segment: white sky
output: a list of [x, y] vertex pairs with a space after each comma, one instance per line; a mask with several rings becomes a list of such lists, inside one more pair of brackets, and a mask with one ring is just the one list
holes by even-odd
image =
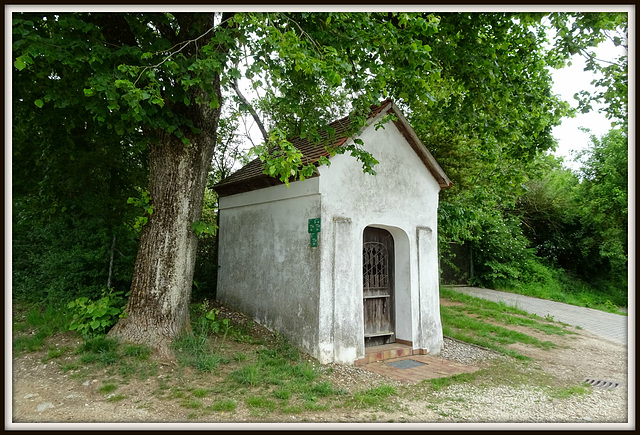
[[[580, 127], [590, 128], [592, 134], [601, 137], [611, 129], [611, 121], [603, 114], [598, 112], [598, 106], [594, 106], [593, 112], [585, 114], [577, 114], [575, 118], [564, 118], [561, 125], [554, 128], [553, 133], [558, 143], [554, 156], [563, 157], [566, 166], [572, 169], [578, 169], [580, 165], [573, 161], [575, 152], [587, 148], [590, 143], [590, 135], [580, 130]], [[551, 70], [554, 82], [553, 93], [558, 94], [573, 107], [577, 107], [577, 102], [572, 96], [579, 91], [584, 90], [595, 92], [596, 88], [590, 84], [596, 77], [592, 71], [584, 71], [585, 63], [581, 56], [577, 55], [573, 59], [572, 65], [559, 70]], [[616, 48], [609, 40], [597, 47], [596, 54], [598, 59], [612, 60], [621, 53], [620, 48]]]

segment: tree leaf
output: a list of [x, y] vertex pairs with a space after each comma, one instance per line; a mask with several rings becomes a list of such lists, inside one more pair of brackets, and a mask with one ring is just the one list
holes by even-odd
[[26, 64], [23, 59], [22, 57], [19, 57], [15, 60], [14, 65], [19, 71], [22, 71], [25, 67], [26, 69]]

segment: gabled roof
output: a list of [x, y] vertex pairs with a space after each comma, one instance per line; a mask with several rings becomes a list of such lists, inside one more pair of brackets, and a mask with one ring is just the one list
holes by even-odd
[[[370, 121], [379, 115], [391, 112], [398, 118], [393, 122], [437, 181], [441, 188], [447, 188], [453, 185], [435, 159], [420, 140], [406, 119], [392, 100], [387, 99], [378, 106], [372, 106], [367, 120]], [[257, 157], [214, 187], [219, 196], [226, 196], [249, 191], [256, 190], [284, 183], [278, 179], [263, 173], [264, 163]], [[330, 152], [322, 145], [315, 145], [310, 140], [297, 137], [289, 141], [303, 154], [303, 164], [317, 163], [320, 157], [330, 157]], [[331, 123], [329, 126], [335, 130], [335, 139], [333, 145], [329, 149], [337, 147], [345, 143], [350, 137], [346, 135], [351, 122], [348, 116]], [[329, 136], [326, 132], [321, 132], [323, 142]]]

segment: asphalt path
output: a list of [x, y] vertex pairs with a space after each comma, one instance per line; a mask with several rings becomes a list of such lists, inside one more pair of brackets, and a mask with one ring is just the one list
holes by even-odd
[[529, 313], [543, 317], [552, 316], [553, 320], [574, 326], [578, 326], [584, 330], [610, 341], [621, 344], [628, 345], [628, 334], [630, 323], [629, 316], [610, 313], [588, 308], [511, 293], [473, 287], [446, 287], [458, 292], [496, 302], [503, 302], [510, 306], [514, 306]]

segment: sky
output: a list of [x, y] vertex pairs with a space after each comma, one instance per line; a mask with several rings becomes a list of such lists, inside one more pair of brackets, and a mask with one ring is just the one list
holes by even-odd
[[[585, 127], [591, 129], [592, 134], [601, 137], [611, 129], [611, 121], [603, 114], [597, 111], [598, 106], [594, 106], [594, 110], [586, 114], [579, 114], [574, 118], [564, 118], [561, 125], [554, 128], [553, 135], [559, 143], [553, 155], [563, 158], [566, 166], [574, 170], [580, 169], [579, 163], [574, 161], [575, 152], [586, 149], [590, 143], [590, 135], [581, 131], [579, 127]], [[577, 101], [573, 98], [574, 94], [581, 90], [596, 91], [595, 87], [590, 84], [596, 77], [591, 71], [584, 71], [585, 63], [581, 55], [575, 55], [572, 61], [572, 65], [559, 70], [551, 70], [554, 82], [553, 93], [558, 94], [573, 107], [577, 107]], [[616, 48], [609, 40], [597, 47], [596, 54], [598, 59], [612, 60], [620, 53], [620, 49]]]

